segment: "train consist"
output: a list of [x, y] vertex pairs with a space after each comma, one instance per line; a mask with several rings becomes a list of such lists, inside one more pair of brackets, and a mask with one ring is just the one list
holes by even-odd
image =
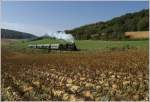
[[75, 43], [71, 43], [61, 44], [57, 43], [59, 44], [32, 44], [28, 45], [29, 48], [42, 49], [48, 49], [48, 51], [54, 50], [67, 51], [78, 51], [77, 47], [76, 47]]

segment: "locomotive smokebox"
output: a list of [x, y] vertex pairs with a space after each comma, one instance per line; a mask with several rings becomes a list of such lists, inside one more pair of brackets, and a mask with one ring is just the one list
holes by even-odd
[[68, 43], [66, 45], [66, 49], [72, 51], [77, 51], [78, 50], [75, 44], [76, 43], [70, 43], [72, 44]]
[[78, 51], [77, 47], [76, 47], [75, 43], [67, 43], [65, 44], [60, 44], [59, 49], [59, 50], [66, 51]]

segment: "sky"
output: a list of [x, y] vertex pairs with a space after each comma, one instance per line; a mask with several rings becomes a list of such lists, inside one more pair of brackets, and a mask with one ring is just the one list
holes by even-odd
[[129, 13], [140, 11], [140, 10], [149, 8], [149, 4], [148, 1], [73, 1], [24, 1], [3, 1], [1, 5], [2, 5], [1, 10], [2, 8], [2, 27], [5, 28], [21, 31], [31, 33], [40, 36], [46, 33], [48, 33], [55, 32], [59, 30], [60, 31], [71, 29], [87, 24], [93, 23], [101, 21], [106, 21], [118, 16], [120, 16], [124, 14]]

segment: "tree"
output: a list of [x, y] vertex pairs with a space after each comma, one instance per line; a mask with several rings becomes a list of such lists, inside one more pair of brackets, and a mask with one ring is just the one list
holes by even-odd
[[138, 31], [147, 31], [149, 28], [149, 18], [147, 17], [142, 18], [138, 23], [137, 26]]

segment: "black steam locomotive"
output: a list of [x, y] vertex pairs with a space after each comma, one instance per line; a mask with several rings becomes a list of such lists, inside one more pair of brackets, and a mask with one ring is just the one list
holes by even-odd
[[[68, 44], [59, 44], [57, 49], [56, 47], [56, 50], [67, 51], [77, 51], [77, 47], [76, 47], [75, 43], [69, 44], [71, 43], [66, 43]], [[55, 46], [51, 45], [49, 48], [49, 50], [55, 50]]]

